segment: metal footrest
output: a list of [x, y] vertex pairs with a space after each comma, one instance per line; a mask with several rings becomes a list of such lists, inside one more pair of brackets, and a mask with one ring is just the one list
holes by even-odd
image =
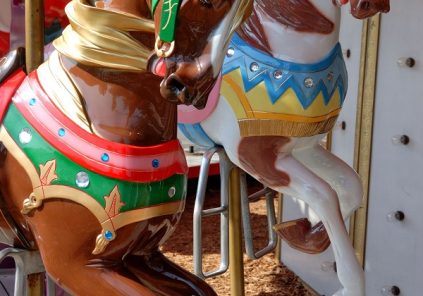
[[[229, 227], [228, 218], [229, 196], [229, 175], [233, 165], [228, 158], [223, 148], [214, 147], [204, 153], [200, 170], [193, 217], [193, 253], [194, 273], [201, 278], [208, 278], [222, 274], [228, 270], [229, 264], [229, 238], [228, 233]], [[221, 250], [220, 263], [219, 267], [215, 270], [203, 272], [202, 259], [203, 255], [202, 250], [202, 235], [201, 231], [202, 227], [202, 218], [213, 216], [215, 215], [220, 215], [220, 246]], [[203, 210], [205, 198], [209, 168], [212, 157], [216, 152], [219, 156], [221, 187], [221, 197], [220, 206], [215, 208]]]
[[[14, 259], [15, 265], [15, 273], [14, 296], [21, 296], [26, 295], [27, 280], [27, 276], [31, 274], [41, 273], [45, 271], [40, 255], [38, 251], [32, 251], [14, 248], [9, 247], [0, 251], [0, 262], [9, 257]], [[54, 295], [53, 293], [48, 295]]]
[[[276, 223], [276, 214], [274, 204], [274, 199], [276, 192], [268, 188], [265, 188], [249, 196], [248, 197], [246, 175], [247, 174], [243, 173], [241, 175], [241, 202], [242, 212], [243, 228], [246, 252], [248, 257], [252, 259], [258, 259], [267, 254], [271, 252], [276, 248], [277, 242], [277, 235], [273, 229], [273, 227]], [[266, 202], [267, 217], [268, 237], [268, 245], [259, 251], [255, 251], [251, 226], [250, 211], [250, 203], [259, 200], [257, 199], [264, 195], [265, 196]]]

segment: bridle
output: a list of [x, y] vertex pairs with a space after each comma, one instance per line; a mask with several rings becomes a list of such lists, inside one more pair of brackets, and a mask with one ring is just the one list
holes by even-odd
[[[155, 51], [157, 56], [161, 58], [166, 58], [172, 55], [174, 51], [175, 47], [175, 37], [176, 23], [177, 17], [182, 0], [163, 0], [163, 6], [161, 14], [160, 28], [158, 37], [156, 38], [155, 45]], [[153, 17], [160, 0], [152, 0], [151, 10]]]

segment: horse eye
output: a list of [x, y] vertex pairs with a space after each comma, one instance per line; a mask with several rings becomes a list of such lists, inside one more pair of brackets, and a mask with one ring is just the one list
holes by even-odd
[[206, 6], [204, 7], [211, 8], [212, 6], [212, 0], [200, 0], [201, 5]]

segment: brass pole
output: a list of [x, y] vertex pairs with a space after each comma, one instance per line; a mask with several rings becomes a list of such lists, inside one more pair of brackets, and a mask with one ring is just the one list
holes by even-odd
[[34, 274], [29, 274], [27, 277], [27, 292], [26, 294], [30, 296], [42, 296], [44, 295], [45, 277], [45, 273], [38, 273]]
[[[26, 71], [29, 73], [37, 68], [44, 60], [44, 0], [25, 0], [25, 37], [26, 59]], [[44, 293], [44, 285], [45, 273], [39, 273], [37, 274], [32, 274], [27, 276], [27, 295], [34, 296], [42, 296]]]
[[34, 70], [43, 62], [44, 58], [44, 0], [25, 0], [25, 37], [26, 59], [26, 68], [27, 74]]
[[[277, 216], [277, 220], [276, 222], [277, 224], [282, 223], [283, 217], [283, 195], [282, 193], [278, 193], [278, 199]], [[277, 239], [277, 243], [275, 253], [275, 259], [278, 264], [282, 262], [282, 242], [280, 237], [278, 234]]]
[[379, 41], [379, 35], [381, 19], [381, 15], [377, 15], [364, 22], [362, 38], [362, 51], [360, 73], [360, 78], [357, 113], [356, 140], [355, 148], [354, 167], [357, 171], [362, 179], [364, 191], [364, 198], [362, 204], [351, 220], [351, 226], [350, 230], [353, 243], [359, 262], [364, 266], [365, 256], [366, 235], [367, 227], [367, 215], [369, 199], [369, 193], [371, 166], [372, 136], [373, 136], [373, 121], [376, 93], [376, 84]]
[[234, 167], [231, 172], [230, 176], [229, 217], [229, 258], [230, 262], [229, 269], [230, 273], [231, 291], [231, 296], [242, 296], [245, 294], [244, 285], [243, 250], [242, 249], [242, 233], [241, 210], [241, 201], [240, 178], [240, 168]]

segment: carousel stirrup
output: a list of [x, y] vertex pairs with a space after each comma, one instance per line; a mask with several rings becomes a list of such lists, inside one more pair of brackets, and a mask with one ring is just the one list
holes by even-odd
[[[277, 245], [277, 235], [273, 228], [276, 223], [276, 214], [274, 204], [274, 200], [276, 192], [268, 188], [265, 188], [249, 196], [248, 197], [247, 188], [246, 173], [241, 173], [241, 207], [243, 224], [243, 228], [246, 252], [249, 258], [254, 259], [258, 259], [269, 253], [275, 249]], [[268, 244], [263, 248], [257, 251], [255, 251], [251, 226], [251, 221], [249, 204], [257, 201], [261, 196], [265, 196], [266, 201]]]
[[[29, 281], [28, 276], [33, 274], [37, 274], [45, 272], [45, 271], [41, 257], [38, 251], [33, 251], [9, 247], [0, 251], [0, 262], [8, 257], [13, 259], [15, 264], [15, 275], [14, 292], [14, 296], [20, 296], [28, 294]], [[47, 295], [51, 296], [55, 295], [55, 285], [49, 277], [47, 283]]]
[[[210, 278], [225, 273], [229, 267], [229, 224], [228, 220], [229, 194], [229, 175], [233, 165], [228, 158], [223, 148], [213, 147], [208, 150], [204, 153], [200, 169], [193, 218], [193, 256], [194, 274], [202, 278]], [[221, 220], [220, 243], [221, 250], [220, 263], [219, 267], [215, 270], [204, 272], [202, 264], [202, 218], [211, 216], [220, 215]], [[217, 153], [219, 154], [221, 183], [221, 198], [220, 207], [203, 210], [204, 205], [208, 174], [212, 156]]]

